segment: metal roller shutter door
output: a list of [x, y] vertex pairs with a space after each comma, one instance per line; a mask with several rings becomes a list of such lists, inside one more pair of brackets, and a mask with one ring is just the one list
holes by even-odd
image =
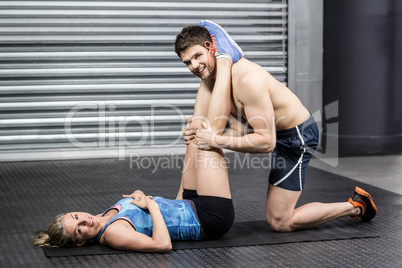
[[282, 82], [286, 83], [287, 71], [287, 1], [258, 1], [233, 1], [202, 2], [194, 1], [171, 2], [133, 1], [0, 1], [0, 82], [0, 161], [15, 160], [97, 157], [114, 157], [125, 148], [136, 151], [151, 148], [167, 151], [184, 147], [179, 133], [187, 117], [191, 116], [199, 80], [191, 75], [174, 52], [174, 38], [185, 25], [198, 24], [200, 19], [210, 19], [222, 25], [242, 47], [246, 57], [264, 67]]

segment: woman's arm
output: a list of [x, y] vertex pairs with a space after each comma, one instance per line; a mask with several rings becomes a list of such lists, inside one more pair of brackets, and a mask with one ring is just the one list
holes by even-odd
[[170, 251], [172, 247], [170, 236], [164, 220], [157, 204], [152, 198], [145, 196], [141, 198], [135, 199], [130, 203], [132, 203], [144, 209], [148, 209], [152, 219], [153, 225], [153, 233], [152, 238], [146, 235], [138, 232], [126, 221], [119, 221], [109, 226], [106, 230], [103, 236], [103, 243], [119, 250], [130, 250], [142, 252], [153, 252], [162, 253]]

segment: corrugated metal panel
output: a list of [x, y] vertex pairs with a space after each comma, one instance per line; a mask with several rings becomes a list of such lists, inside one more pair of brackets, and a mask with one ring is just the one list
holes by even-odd
[[93, 151], [93, 156], [98, 156], [99, 149], [113, 149], [121, 146], [138, 148], [181, 145], [180, 132], [186, 118], [191, 115], [199, 82], [185, 67], [174, 52], [174, 38], [185, 25], [198, 24], [200, 19], [210, 19], [222, 25], [242, 47], [247, 58], [262, 65], [278, 79], [286, 84], [286, 68], [287, 6], [286, 1], [249, 1], [245, 3], [227, 0], [215, 2], [183, 1], [168, 2], [120, 1], [0, 1], [0, 119], [0, 159], [5, 159], [8, 154], [21, 152], [21, 156], [35, 152], [80, 150]]

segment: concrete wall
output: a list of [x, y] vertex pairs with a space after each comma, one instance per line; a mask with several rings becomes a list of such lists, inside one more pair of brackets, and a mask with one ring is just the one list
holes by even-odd
[[338, 135], [339, 145], [339, 155], [344, 156], [391, 154], [402, 153], [402, 1], [390, 0], [340, 0], [336, 1], [325, 1], [324, 8], [324, 85], [323, 90], [324, 106], [337, 100], [339, 104], [339, 133], [332, 133], [327, 130], [323, 138]]

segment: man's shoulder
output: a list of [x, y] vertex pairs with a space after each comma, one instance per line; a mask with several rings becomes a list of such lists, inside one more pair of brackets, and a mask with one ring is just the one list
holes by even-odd
[[241, 59], [239, 62], [233, 65], [232, 77], [233, 87], [234, 85], [234, 90], [246, 88], [251, 87], [249, 86], [265, 85], [268, 83], [271, 76], [263, 67], [246, 59]]
[[266, 79], [270, 76], [268, 72], [261, 66], [260, 65], [249, 60], [244, 58], [243, 58], [233, 65], [232, 70], [232, 74], [234, 78], [240, 78], [259, 79]]

